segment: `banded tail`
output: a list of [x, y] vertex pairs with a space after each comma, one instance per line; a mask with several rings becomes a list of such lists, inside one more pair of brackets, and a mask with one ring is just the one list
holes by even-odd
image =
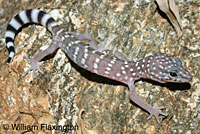
[[14, 43], [15, 36], [16, 36], [18, 32], [24, 25], [28, 25], [29, 24], [34, 23], [45, 26], [51, 33], [53, 33], [52, 28], [52, 27], [57, 25], [57, 23], [50, 15], [43, 11], [35, 9], [28, 9], [30, 10], [26, 10], [22, 11], [14, 17], [11, 20], [8, 25], [7, 29], [5, 33], [6, 46], [9, 52], [9, 57], [6, 63], [9, 64], [13, 58], [15, 54]]

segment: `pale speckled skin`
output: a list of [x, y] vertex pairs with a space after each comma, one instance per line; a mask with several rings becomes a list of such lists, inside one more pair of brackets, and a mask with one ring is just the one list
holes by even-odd
[[10, 22], [7, 29], [5, 36], [6, 40], [6, 44], [9, 51], [9, 58], [7, 62], [8, 64], [14, 56], [15, 53], [14, 48], [14, 39], [18, 30], [25, 24], [33, 22], [45, 26], [52, 33], [53, 37], [52, 45], [48, 48], [34, 56], [32, 60], [27, 57], [24, 57], [31, 63], [31, 67], [25, 72], [25, 76], [32, 69], [34, 74], [35, 70], [37, 70], [43, 73], [40, 68], [43, 62], [40, 62], [44, 57], [52, 53], [59, 48], [66, 53], [69, 58], [75, 63], [84, 69], [102, 76], [121, 82], [129, 86], [130, 92], [130, 99], [139, 106], [146, 110], [150, 115], [148, 119], [154, 116], [159, 124], [160, 122], [158, 115], [160, 114], [165, 116], [165, 114], [160, 111], [164, 107], [157, 107], [156, 105], [153, 107], [148, 104], [140, 98], [137, 95], [135, 91], [134, 82], [142, 78], [154, 80], [163, 83], [167, 82], [171, 82], [182, 83], [191, 81], [192, 77], [190, 73], [182, 66], [182, 62], [178, 59], [176, 59], [164, 53], [157, 53], [135, 62], [126, 60], [124, 57], [117, 55], [117, 57], [106, 55], [97, 49], [96, 49], [90, 45], [85, 44], [79, 40], [83, 35], [81, 34], [69, 33], [60, 27], [51, 16], [44, 12], [39, 10], [34, 9], [32, 10], [26, 10], [21, 12], [14, 17]]

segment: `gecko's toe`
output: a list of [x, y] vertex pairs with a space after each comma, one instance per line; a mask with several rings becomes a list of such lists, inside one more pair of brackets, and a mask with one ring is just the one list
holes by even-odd
[[39, 62], [32, 59], [30, 59], [26, 56], [23, 57], [27, 60], [27, 61], [31, 63], [31, 65], [28, 70], [24, 73], [24, 77], [25, 76], [27, 75], [29, 71], [33, 70], [33, 79], [35, 76], [35, 72], [37, 69], [40, 73], [45, 74], [41, 71], [40, 67], [44, 62], [45, 61]]
[[155, 103], [153, 107], [152, 111], [150, 111], [150, 114], [147, 118], [148, 121], [151, 117], [152, 118], [153, 115], [155, 117], [157, 122], [160, 124], [161, 121], [159, 120], [158, 115], [168, 116], [166, 114], [161, 111], [161, 110], [165, 108], [165, 107], [162, 106], [158, 107], [156, 103]]

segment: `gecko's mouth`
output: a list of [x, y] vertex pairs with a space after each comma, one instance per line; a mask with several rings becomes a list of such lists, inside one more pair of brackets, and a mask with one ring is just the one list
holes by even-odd
[[166, 82], [175, 83], [188, 83], [192, 80], [192, 76], [187, 76], [187, 78], [183, 78], [175, 80], [174, 79], [170, 80], [166, 80]]
[[193, 77], [192, 76], [191, 74], [187, 74], [189, 75], [185, 75], [187, 76], [181, 80], [185, 83], [188, 82], [190, 82], [191, 81]]

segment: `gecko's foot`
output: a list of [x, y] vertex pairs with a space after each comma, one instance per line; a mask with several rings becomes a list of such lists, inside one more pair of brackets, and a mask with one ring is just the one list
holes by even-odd
[[159, 121], [158, 115], [168, 116], [166, 114], [160, 111], [161, 110], [165, 108], [163, 106], [159, 107], [158, 107], [156, 103], [155, 103], [153, 107], [152, 111], [148, 111], [150, 112], [150, 114], [147, 119], [148, 120], [153, 117], [151, 116], [154, 116], [155, 117], [157, 122], [160, 124], [160, 119]]
[[112, 49], [111, 48], [107, 48], [106, 45], [111, 44], [111, 42], [118, 36], [115, 34], [113, 34], [111, 35], [104, 40], [105, 41], [101, 41], [97, 39], [96, 39], [98, 43], [98, 44], [95, 49], [96, 49], [101, 52], [108, 50], [108, 51], [112, 51]]
[[125, 56], [124, 54], [118, 51], [115, 51], [114, 54], [118, 59], [125, 61], [129, 61]]
[[109, 50], [108, 51], [112, 50], [110, 48], [106, 48], [107, 42], [106, 44], [107, 39], [103, 41], [101, 41], [97, 39], [96, 40], [98, 43], [99, 44], [94, 47], [93, 48], [101, 52]]
[[[134, 58], [133, 57], [134, 57], [134, 54], [130, 54], [130, 58], [129, 59], [122, 53], [118, 51], [115, 51], [113, 54], [114, 54], [117, 58], [121, 60], [124, 60], [124, 61], [135, 61], [133, 60]], [[129, 60], [130, 59], [130, 60]]]
[[27, 60], [27, 61], [31, 63], [31, 65], [28, 70], [24, 73], [24, 76], [27, 75], [28, 72], [32, 70], [33, 70], [33, 79], [35, 75], [35, 71], [38, 70], [39, 72], [43, 74], [43, 73], [40, 69], [40, 67], [43, 63], [43, 61], [41, 62], [36, 61], [32, 59], [30, 59], [26, 56], [23, 57]]

